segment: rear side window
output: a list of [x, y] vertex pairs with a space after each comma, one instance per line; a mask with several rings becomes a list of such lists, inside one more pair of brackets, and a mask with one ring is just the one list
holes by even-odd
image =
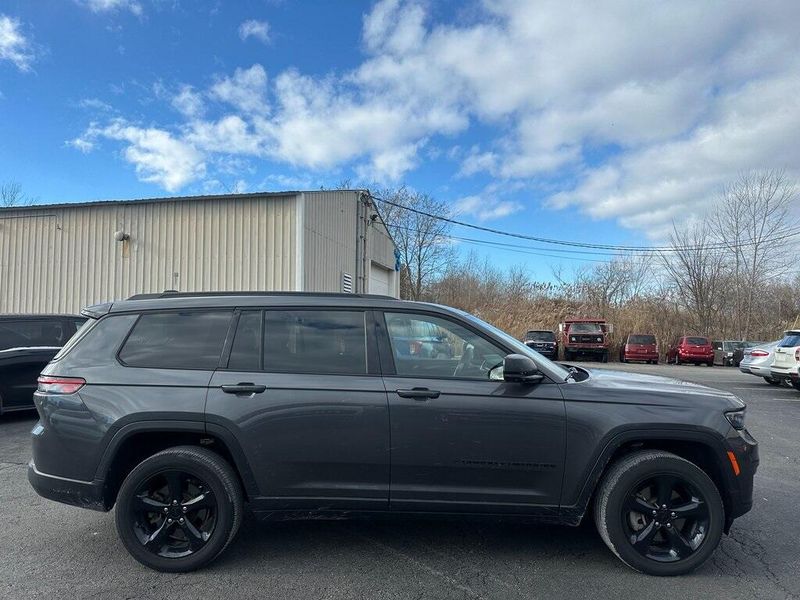
[[627, 344], [655, 345], [656, 343], [655, 336], [651, 335], [630, 335]]
[[699, 337], [688, 337], [684, 339], [688, 345], [709, 345], [707, 338]]
[[232, 311], [203, 311], [144, 313], [137, 322], [119, 354], [120, 360], [127, 366], [135, 367], [215, 370], [219, 361], [232, 315]]
[[270, 372], [280, 372], [360, 375], [367, 373], [365, 312], [297, 310], [293, 311], [268, 310], [264, 312], [263, 369]]
[[65, 323], [60, 320], [30, 320], [26, 319], [17, 321], [7, 321], [0, 323], [0, 350], [21, 347], [35, 347], [39, 346], [60, 347], [71, 337], [74, 331], [68, 329]]
[[785, 336], [778, 344], [779, 347], [791, 347], [800, 346], [800, 334], [794, 333], [790, 333]]

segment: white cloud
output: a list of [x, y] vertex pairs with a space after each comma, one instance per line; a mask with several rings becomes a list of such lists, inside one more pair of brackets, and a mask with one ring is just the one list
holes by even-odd
[[143, 12], [142, 4], [135, 0], [76, 0], [80, 4], [84, 6], [93, 12], [98, 13], [126, 10], [137, 16], [141, 16]]
[[267, 92], [267, 75], [265, 69], [259, 64], [255, 64], [247, 69], [237, 68], [233, 76], [219, 79], [210, 89], [210, 95], [217, 100], [227, 103], [245, 113], [264, 113], [268, 111]]
[[251, 37], [255, 38], [265, 44], [270, 43], [269, 23], [265, 21], [259, 21], [251, 19], [242, 22], [238, 29], [239, 37], [244, 41]]
[[520, 203], [483, 196], [476, 196], [474, 195], [465, 197], [457, 201], [454, 206], [454, 213], [457, 215], [468, 215], [474, 217], [480, 221], [486, 221], [505, 217], [520, 211], [524, 208]]
[[90, 153], [94, 149], [95, 145], [93, 141], [85, 136], [80, 136], [64, 143], [68, 146], [74, 148], [85, 154]]
[[172, 106], [182, 114], [189, 118], [195, 118], [200, 116], [204, 113], [205, 109], [204, 103], [201, 94], [197, 93], [191, 85], [182, 85], [177, 93], [172, 97], [171, 102]]
[[[522, 184], [545, 182], [551, 208], [572, 209], [654, 233], [672, 218], [701, 210], [719, 187], [741, 169], [784, 166], [791, 174], [800, 175], [800, 147], [792, 142], [800, 136], [800, 41], [795, 24], [800, 21], [800, 3], [782, 0], [765, 5], [750, 1], [642, 3], [614, 0], [601, 4], [590, 2], [491, 0], [473, 4], [453, 22], [434, 22], [426, 1], [382, 0], [364, 16], [362, 34], [363, 61], [351, 70], [313, 77], [292, 69], [270, 74], [259, 64], [218, 77], [208, 89], [185, 87], [169, 100], [184, 116], [183, 122], [136, 130], [162, 133], [192, 159], [167, 163], [142, 171], [144, 176], [176, 186], [223, 156], [273, 161], [315, 173], [348, 167], [367, 180], [397, 180], [418, 166], [430, 147], [458, 162], [458, 177], [491, 177], [508, 190]], [[477, 219], [492, 219], [518, 211], [519, 205], [491, 197], [485, 186], [483, 196], [461, 200], [459, 209]], [[137, 148], [142, 144], [137, 136], [107, 136]]]
[[34, 54], [31, 42], [23, 33], [20, 21], [17, 19], [6, 15], [0, 14], [0, 61], [5, 60], [9, 61], [13, 64], [21, 71], [29, 71], [34, 58]]

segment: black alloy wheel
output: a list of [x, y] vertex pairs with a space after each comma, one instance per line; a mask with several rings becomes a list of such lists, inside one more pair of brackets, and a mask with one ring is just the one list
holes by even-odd
[[130, 505], [129, 516], [133, 530], [142, 546], [150, 552], [165, 558], [179, 558], [187, 556], [202, 549], [213, 534], [218, 510], [216, 498], [208, 485], [194, 474], [177, 470], [167, 470], [147, 479], [137, 492]]
[[116, 501], [115, 520], [119, 535], [128, 552], [139, 562], [155, 570], [166, 572], [186, 572], [200, 568], [218, 556], [233, 541], [242, 519], [244, 495], [237, 475], [232, 466], [220, 455], [206, 448], [195, 446], [179, 446], [163, 450], [145, 459], [130, 472], [121, 485]]
[[632, 547], [645, 558], [660, 562], [673, 562], [688, 558], [699, 549], [705, 540], [710, 524], [709, 508], [700, 491], [688, 482], [673, 474], [658, 474], [639, 482], [632, 488], [622, 509], [623, 528]]

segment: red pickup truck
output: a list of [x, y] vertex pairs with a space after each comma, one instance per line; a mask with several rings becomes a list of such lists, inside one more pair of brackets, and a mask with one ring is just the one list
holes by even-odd
[[580, 356], [588, 356], [603, 362], [608, 362], [610, 342], [609, 336], [613, 331], [613, 326], [603, 319], [585, 318], [566, 319], [558, 326], [562, 337], [562, 345], [564, 349], [564, 361], [574, 360]]

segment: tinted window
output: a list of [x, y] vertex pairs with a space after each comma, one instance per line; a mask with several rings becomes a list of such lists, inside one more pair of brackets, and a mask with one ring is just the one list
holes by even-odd
[[699, 337], [688, 337], [684, 339], [688, 345], [709, 345], [707, 338]]
[[593, 323], [575, 323], [570, 325], [569, 333], [586, 333], [591, 334], [598, 333], [602, 333], [602, 330], [599, 324]]
[[317, 311], [307, 310], [285, 311], [269, 310], [264, 313], [264, 370], [278, 372], [333, 374], [366, 374], [367, 369], [365, 313], [349, 311]]
[[651, 335], [631, 335], [628, 339], [628, 344], [656, 345], [656, 341], [655, 336]]
[[792, 333], [793, 334], [788, 334], [779, 342], [778, 347], [791, 347], [800, 346], [800, 334]]
[[553, 332], [549, 331], [529, 331], [526, 335], [526, 341], [541, 341], [550, 342], [555, 341], [555, 336]]
[[19, 347], [31, 347], [42, 346], [61, 347], [72, 335], [74, 331], [68, 329], [64, 322], [57, 320], [20, 320], [18, 321], [8, 321], [0, 322], [0, 350]]
[[235, 370], [248, 371], [261, 370], [262, 311], [246, 311], [240, 315], [231, 351], [228, 367]]
[[213, 369], [217, 367], [226, 336], [232, 312], [227, 311], [210, 311], [206, 312], [180, 312], [146, 313], [140, 317], [120, 353], [120, 358], [126, 365], [137, 367], [196, 369]]
[[[454, 377], [487, 380], [491, 369], [502, 362], [505, 352], [471, 331], [453, 322], [435, 317], [402, 313], [387, 313], [385, 316], [396, 367], [397, 375], [410, 376], [444, 378]], [[430, 331], [430, 335], [420, 336], [415, 333], [421, 330]]]

